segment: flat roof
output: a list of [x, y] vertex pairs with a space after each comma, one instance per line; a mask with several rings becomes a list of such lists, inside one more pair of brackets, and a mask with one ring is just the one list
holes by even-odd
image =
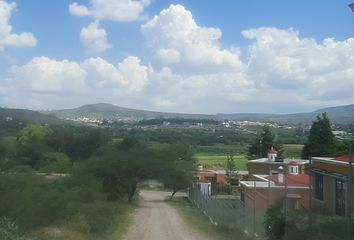
[[270, 161], [269, 162], [268, 158], [259, 158], [261, 159], [250, 160], [249, 163], [258, 163], [275, 164], [288, 164], [293, 161], [299, 164], [300, 165], [308, 164], [309, 162], [309, 160], [301, 159], [290, 159], [284, 158], [282, 162]]

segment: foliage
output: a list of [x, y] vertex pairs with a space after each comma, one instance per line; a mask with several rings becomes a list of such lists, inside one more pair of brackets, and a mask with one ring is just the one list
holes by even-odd
[[216, 225], [211, 222], [209, 217], [197, 208], [193, 206], [187, 197], [175, 197], [173, 200], [168, 202], [172, 206], [177, 209], [181, 216], [189, 225], [193, 227], [193, 229], [197, 230], [205, 235], [205, 239], [222, 240], [236, 239], [241, 240], [251, 240], [253, 237], [248, 237], [245, 233], [236, 229], [231, 229], [223, 227]]
[[44, 126], [37, 124], [30, 124], [22, 129], [17, 135], [17, 140], [20, 156], [22, 156], [25, 164], [29, 164], [32, 167], [34, 167], [36, 163], [41, 157], [44, 152], [49, 149], [45, 143], [46, 137], [52, 134], [52, 130], [48, 126]]
[[0, 217], [0, 239], [5, 240], [35, 240], [32, 238], [30, 238], [23, 235], [19, 232], [19, 228], [15, 221], [6, 217], [2, 217], [1, 219]]
[[234, 159], [234, 155], [231, 151], [231, 153], [227, 155], [227, 162], [226, 169], [230, 172], [235, 171], [236, 169], [236, 164]]
[[267, 235], [269, 239], [275, 240], [277, 239], [281, 239], [285, 232], [285, 217], [284, 212], [283, 212], [281, 207], [277, 204], [272, 206], [271, 206], [267, 211], [265, 215], [264, 226], [266, 235]]
[[6, 216], [12, 219], [16, 219], [22, 230], [29, 230], [44, 227], [44, 226], [70, 224], [79, 231], [98, 233], [105, 231], [114, 217], [118, 214], [125, 212], [124, 204], [117, 202], [110, 202], [106, 201], [106, 194], [101, 192], [101, 185], [98, 179], [88, 175], [61, 177], [53, 180], [49, 180], [41, 176], [36, 176], [32, 174], [19, 174], [0, 175], [0, 216]]
[[330, 121], [325, 112], [322, 116], [318, 115], [316, 121], [313, 122], [309, 133], [308, 139], [304, 146], [302, 153], [302, 159], [308, 159], [313, 156], [320, 156], [327, 157], [335, 155], [336, 149], [333, 132], [332, 134]]
[[70, 172], [72, 165], [70, 161], [70, 160], [66, 154], [57, 152], [46, 152], [48, 153], [44, 153], [40, 160], [37, 162], [35, 168], [39, 170], [40, 172], [53, 173], [65, 173]]
[[92, 156], [103, 146], [109, 142], [109, 139], [107, 135], [104, 131], [100, 129], [82, 128], [75, 128], [64, 126], [60, 127], [53, 127], [53, 133], [49, 136], [47, 140], [47, 144], [56, 151], [65, 153], [70, 158], [72, 162], [88, 158]]
[[248, 152], [248, 158], [251, 159], [266, 157], [269, 150], [273, 147], [278, 151], [278, 155], [281, 155], [282, 151], [282, 145], [281, 143], [277, 141], [276, 135], [273, 133], [272, 129], [268, 126], [264, 126], [258, 138], [255, 139], [253, 144], [249, 147]]
[[190, 145], [183, 143], [179, 143], [177, 144], [173, 144], [162, 151], [162, 157], [163, 161], [161, 163], [160, 177], [159, 178], [166, 188], [172, 189], [172, 193], [170, 199], [172, 199], [176, 192], [180, 190], [188, 187], [192, 182], [194, 178], [193, 173], [196, 167], [196, 161], [194, 157], [194, 149]]
[[127, 195], [129, 202], [132, 202], [137, 186], [137, 184], [150, 177], [152, 174], [153, 169], [155, 165], [154, 159], [154, 152], [143, 143], [135, 139], [128, 138], [118, 145], [113, 144], [106, 149], [102, 156], [92, 158], [87, 164], [87, 171], [102, 179], [103, 187], [104, 191], [110, 193], [110, 199], [114, 200], [121, 196]]

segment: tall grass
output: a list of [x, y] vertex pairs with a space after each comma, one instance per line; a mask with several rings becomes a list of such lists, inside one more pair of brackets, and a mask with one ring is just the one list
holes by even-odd
[[[5, 217], [9, 219], [15, 219], [18, 226], [18, 231], [40, 239], [63, 239], [67, 240], [72, 239], [109, 239], [110, 234], [114, 234], [112, 229], [124, 229], [128, 218], [128, 213], [134, 207], [122, 201], [107, 201], [107, 195], [101, 191], [101, 185], [100, 180], [88, 175], [62, 177], [52, 180], [29, 173], [19, 173], [15, 174], [0, 174], [0, 217]], [[5, 238], [0, 235], [0, 240]]]

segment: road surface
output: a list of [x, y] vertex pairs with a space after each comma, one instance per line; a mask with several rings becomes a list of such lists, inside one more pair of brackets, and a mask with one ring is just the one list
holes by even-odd
[[202, 240], [209, 239], [194, 230], [188, 225], [183, 220], [174, 208], [168, 205], [164, 200], [169, 194], [169, 193], [158, 191], [148, 191], [144, 190], [140, 192], [142, 200], [139, 208], [134, 212], [134, 224], [129, 229], [124, 239], [127, 240]]

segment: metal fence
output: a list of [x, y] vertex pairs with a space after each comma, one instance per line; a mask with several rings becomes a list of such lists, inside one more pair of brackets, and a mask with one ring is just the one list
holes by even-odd
[[210, 195], [202, 193], [199, 188], [197, 184], [196, 184], [189, 188], [188, 197], [191, 203], [202, 211], [206, 215], [208, 216], [210, 220], [213, 224], [231, 229], [237, 229], [238, 231], [247, 232], [253, 235], [254, 229], [255, 220], [252, 215], [246, 214], [244, 205], [239, 196], [231, 195]]

